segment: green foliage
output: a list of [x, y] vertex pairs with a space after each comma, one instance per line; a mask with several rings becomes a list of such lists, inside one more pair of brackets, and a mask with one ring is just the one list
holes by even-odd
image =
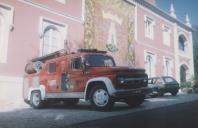
[[194, 64], [195, 76], [198, 77], [198, 26], [193, 26], [194, 31], [193, 32], [193, 48], [194, 60]]
[[191, 88], [192, 86], [191, 81], [186, 81], [188, 82], [184, 82], [180, 83], [180, 87], [183, 88]]
[[190, 78], [192, 88], [198, 88], [198, 75], [195, 74], [195, 76], [192, 76], [191, 79]]

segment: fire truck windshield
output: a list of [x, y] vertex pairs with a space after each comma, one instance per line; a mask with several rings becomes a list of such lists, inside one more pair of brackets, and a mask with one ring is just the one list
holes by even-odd
[[100, 55], [87, 55], [85, 58], [85, 65], [88, 67], [114, 67], [115, 65], [115, 63], [112, 57], [108, 56]]

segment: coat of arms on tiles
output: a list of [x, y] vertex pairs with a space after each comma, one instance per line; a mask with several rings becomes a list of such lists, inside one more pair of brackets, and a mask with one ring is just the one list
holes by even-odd
[[106, 48], [109, 50], [107, 51], [114, 52], [118, 51], [117, 40], [117, 35], [116, 26], [117, 24], [121, 25], [122, 23], [122, 19], [117, 16], [118, 15], [113, 14], [110, 12], [103, 11], [102, 14], [104, 19], [109, 20], [110, 22], [110, 24], [108, 30], [108, 35], [107, 37]]

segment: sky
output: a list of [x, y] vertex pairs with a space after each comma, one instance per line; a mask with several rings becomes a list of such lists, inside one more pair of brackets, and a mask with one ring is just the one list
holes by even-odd
[[198, 25], [198, 0], [156, 0], [156, 3], [158, 7], [166, 12], [169, 12], [171, 1], [174, 5], [175, 11], [178, 19], [182, 21], [183, 22], [185, 22], [185, 14], [188, 13], [192, 26], [194, 25]]

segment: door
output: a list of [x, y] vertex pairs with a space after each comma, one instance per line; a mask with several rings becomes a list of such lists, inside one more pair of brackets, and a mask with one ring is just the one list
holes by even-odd
[[70, 66], [70, 70], [68, 75], [69, 75], [70, 90], [74, 92], [84, 92], [85, 86], [86, 86], [87, 76], [84, 72], [83, 67], [83, 65], [81, 57], [77, 57], [73, 59], [71, 59]]

